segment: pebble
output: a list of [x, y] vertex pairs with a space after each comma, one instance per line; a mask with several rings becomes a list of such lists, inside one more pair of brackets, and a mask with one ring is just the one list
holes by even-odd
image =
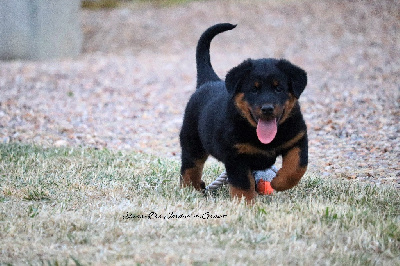
[[58, 140], [54, 142], [54, 146], [57, 147], [64, 147], [68, 145], [68, 142], [65, 140]]

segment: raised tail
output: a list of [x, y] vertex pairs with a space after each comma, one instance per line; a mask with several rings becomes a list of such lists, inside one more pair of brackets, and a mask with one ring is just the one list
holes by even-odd
[[210, 57], [210, 45], [213, 38], [220, 33], [225, 31], [234, 29], [237, 26], [229, 23], [220, 23], [222, 24], [217, 24], [207, 29], [201, 36], [198, 43], [196, 51], [196, 56], [197, 78], [197, 83], [196, 88], [200, 87], [200, 86], [206, 82], [212, 81], [216, 81], [221, 80], [215, 72], [211, 64]]

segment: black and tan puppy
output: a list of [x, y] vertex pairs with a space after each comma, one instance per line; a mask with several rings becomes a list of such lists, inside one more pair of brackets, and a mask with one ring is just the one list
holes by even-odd
[[225, 164], [230, 186], [230, 193], [231, 197], [245, 198], [250, 203], [256, 195], [254, 178], [252, 174], [254, 170], [265, 170], [274, 164], [277, 156], [282, 155], [283, 159], [281, 168], [271, 183], [272, 187], [278, 191], [289, 189], [297, 184], [306, 171], [308, 160], [307, 128], [301, 113], [298, 99], [305, 88], [307, 83], [307, 76], [305, 71], [285, 60], [269, 59], [247, 60], [230, 70], [223, 82], [216, 74], [211, 66], [209, 49], [211, 41], [217, 34], [235, 28], [235, 25], [226, 23], [215, 25], [206, 30], [199, 40], [196, 53], [197, 75], [197, 89], [187, 104], [180, 136], [182, 152], [181, 187], [192, 186], [198, 190], [204, 189], [206, 184], [201, 180], [203, 167], [207, 157], [211, 155]]

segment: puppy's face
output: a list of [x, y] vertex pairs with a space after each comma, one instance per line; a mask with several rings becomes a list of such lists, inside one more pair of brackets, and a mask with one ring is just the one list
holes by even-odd
[[241, 114], [256, 130], [260, 142], [267, 144], [271, 142], [275, 137], [278, 125], [284, 122], [289, 115], [298, 98], [304, 89], [307, 81], [306, 73], [299, 68], [284, 60], [265, 59], [259, 60], [247, 60], [240, 65], [229, 72], [226, 79], [226, 84], [228, 92], [232, 94], [236, 107]]
[[[266, 76], [253, 76], [251, 75], [243, 81], [241, 88], [237, 92], [235, 98], [235, 103], [242, 112], [249, 112], [252, 118], [249, 122], [253, 125], [257, 124], [260, 119], [268, 121], [271, 120], [275, 120], [279, 122], [283, 114], [285, 102], [291, 99], [289, 90], [285, 76], [281, 77], [278, 75], [271, 74]], [[243, 110], [243, 102], [245, 102], [249, 110]]]

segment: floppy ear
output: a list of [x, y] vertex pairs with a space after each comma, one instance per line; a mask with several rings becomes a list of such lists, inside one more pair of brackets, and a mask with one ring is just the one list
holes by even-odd
[[225, 83], [227, 90], [229, 94], [234, 94], [240, 86], [243, 79], [251, 70], [253, 65], [251, 59], [248, 59], [243, 62], [229, 71], [226, 76]]
[[288, 61], [283, 59], [279, 60], [276, 66], [289, 77], [291, 84], [291, 89], [294, 96], [298, 99], [305, 88], [307, 84], [307, 73], [302, 69], [301, 68], [294, 65]]

